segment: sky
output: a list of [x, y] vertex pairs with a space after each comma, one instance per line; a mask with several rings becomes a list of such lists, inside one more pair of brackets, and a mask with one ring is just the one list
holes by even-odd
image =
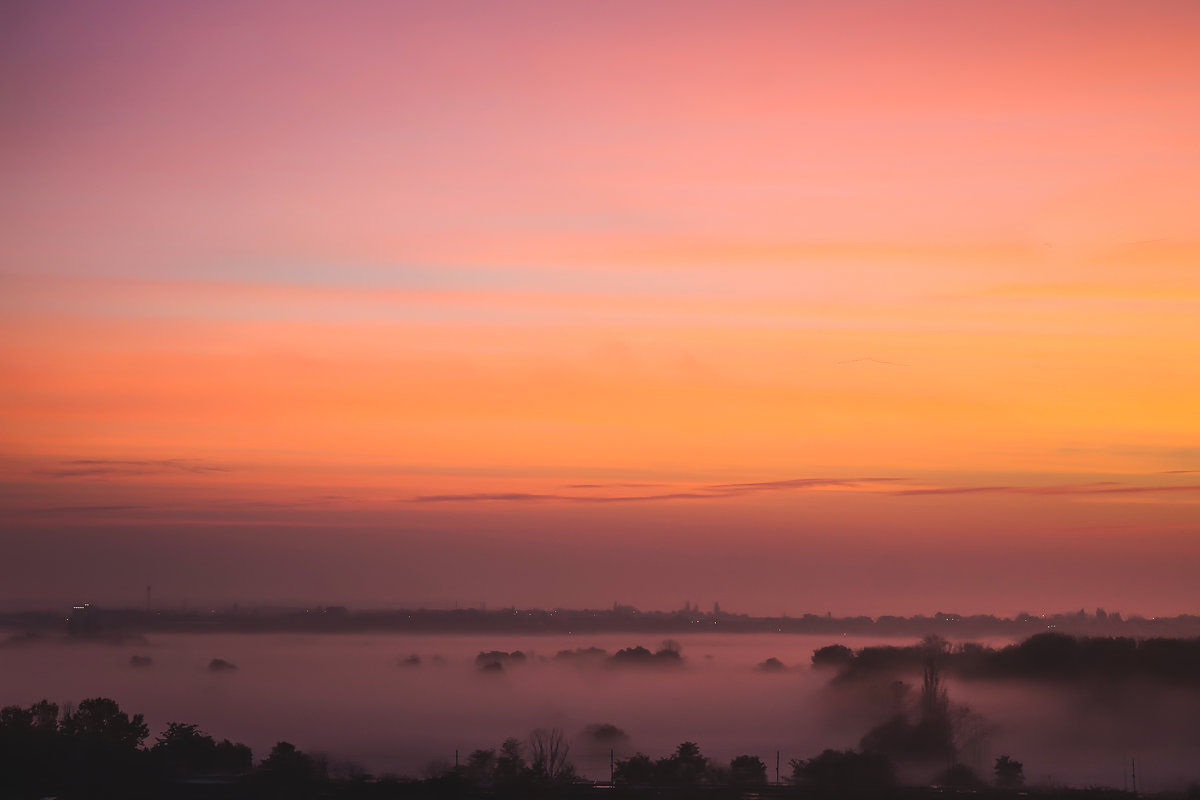
[[677, 608], [689, 602], [760, 614], [1056, 611], [1099, 606], [1150, 615], [1200, 611], [1200, 177], [1200, 6], [1192, 2], [660, 2], [46, 3], [14, 0], [0, 11], [0, 608], [138, 604], [150, 583], [162, 605], [305, 603]]

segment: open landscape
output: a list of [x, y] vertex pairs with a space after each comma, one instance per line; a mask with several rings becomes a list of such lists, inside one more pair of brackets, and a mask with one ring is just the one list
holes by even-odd
[[0, 4], [0, 800], [774, 800], [1069, 800], [1200, 799], [1200, 2], [1183, 0], [3, 0]]

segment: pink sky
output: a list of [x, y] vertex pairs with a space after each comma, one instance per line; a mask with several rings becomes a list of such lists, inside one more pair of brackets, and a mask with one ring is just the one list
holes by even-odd
[[164, 603], [292, 600], [376, 605], [414, 602], [675, 607], [688, 600], [761, 613], [1057, 610], [1099, 605], [1143, 613], [1197, 612], [1200, 559], [1200, 149], [1200, 8], [1189, 2], [638, 3], [60, 4], [8, 3], [0, 27], [0, 175], [0, 554], [7, 565], [0, 606], [136, 602], [148, 582]]

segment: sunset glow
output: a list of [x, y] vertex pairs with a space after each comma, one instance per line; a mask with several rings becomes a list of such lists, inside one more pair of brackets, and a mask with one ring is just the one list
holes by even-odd
[[80, 594], [106, 602], [136, 602], [147, 582], [162, 586], [163, 602], [453, 603], [671, 607], [697, 600], [751, 612], [894, 613], [1119, 607], [1138, 614], [1197, 612], [1200, 541], [1200, 5], [1188, 2], [508, 3], [206, 4], [10, 3], [0, 23], [0, 175], [0, 551], [7, 566], [0, 604], [35, 607]]

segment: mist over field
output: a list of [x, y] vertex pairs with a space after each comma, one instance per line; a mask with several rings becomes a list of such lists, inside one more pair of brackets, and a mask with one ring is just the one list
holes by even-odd
[[[639, 644], [653, 650], [663, 644], [657, 638], [627, 634], [580, 636], [238, 635], [172, 634], [115, 644], [49, 639], [0, 649], [5, 679], [0, 688], [0, 705], [27, 705], [44, 698], [60, 703], [98, 696], [113, 697], [126, 711], [144, 713], [153, 738], [170, 722], [195, 723], [212, 735], [247, 743], [261, 759], [279, 739], [327, 756], [334, 766], [351, 763], [377, 774], [397, 773], [421, 778], [434, 764], [448, 765], [477, 748], [496, 748], [508, 736], [523, 738], [536, 728], [561, 728], [572, 742], [571, 758], [584, 778], [608, 779], [610, 747], [618, 760], [639, 751], [660, 758], [684, 741], [694, 741], [719, 764], [745, 753], [762, 757], [773, 780], [776, 751], [780, 753], [782, 778], [790, 775], [789, 759], [812, 757], [826, 748], [857, 748], [864, 734], [912, 702], [921, 674], [902, 675], [909, 689], [897, 691], [892, 678], [835, 681], [835, 671], [810, 667], [813, 650], [835, 642], [854, 649], [881, 643], [876, 638], [705, 634], [678, 638], [683, 660], [676, 666], [618, 666], [598, 654], [555, 658], [561, 650], [604, 649], [608, 655]], [[987, 776], [997, 755], [1006, 754], [1023, 761], [1028, 782], [1122, 787], [1129, 758], [1137, 757], [1142, 790], [1177, 788], [1197, 778], [1196, 755], [1200, 742], [1200, 690], [1139, 682], [1079, 684], [951, 679], [946, 683], [951, 707], [971, 706], [973, 730], [961, 759]], [[525, 660], [507, 660], [500, 670], [483, 670], [475, 660], [481, 652], [520, 652]], [[586, 729], [597, 724], [615, 725], [626, 735], [597, 740]], [[930, 776], [901, 769], [900, 777], [927, 781]], [[779, 659], [783, 669], [761, 669], [769, 658]], [[212, 670], [212, 659], [220, 659], [234, 668]], [[132, 666], [134, 655], [151, 663]]]

